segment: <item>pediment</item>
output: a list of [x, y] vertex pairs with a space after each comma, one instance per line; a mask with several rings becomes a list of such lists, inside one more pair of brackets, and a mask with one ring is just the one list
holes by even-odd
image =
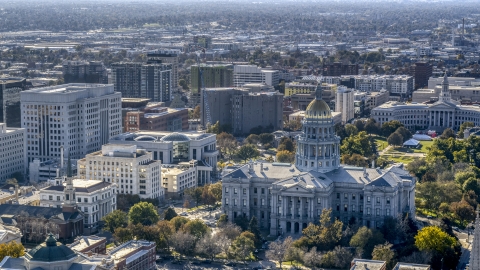
[[300, 184], [294, 184], [294, 185], [286, 187], [285, 186], [283, 190], [282, 188], [282, 192], [286, 192], [290, 193], [291, 192], [295, 193], [299, 192], [310, 193], [311, 191], [311, 190], [305, 187]]
[[440, 102], [436, 103], [430, 106], [430, 108], [439, 109], [453, 109], [457, 106], [455, 104], [451, 104], [443, 102]]

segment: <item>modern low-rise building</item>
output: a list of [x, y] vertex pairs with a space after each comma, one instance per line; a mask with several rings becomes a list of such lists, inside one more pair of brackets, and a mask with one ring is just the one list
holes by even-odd
[[197, 177], [201, 176], [204, 180], [200, 181], [204, 183], [208, 183], [209, 172], [202, 170], [199, 175], [198, 165], [198, 161], [192, 160], [189, 162], [181, 162], [177, 165], [162, 165], [162, 184], [165, 189], [166, 195], [171, 198], [174, 197], [182, 197], [184, 194], [185, 189], [186, 189], [198, 186], [198, 182]]
[[7, 127], [5, 123], [0, 123], [0, 182], [4, 182], [8, 179], [12, 177], [12, 174], [16, 173], [25, 174], [26, 166], [26, 154], [25, 147], [26, 129], [22, 128], [11, 128]]
[[280, 72], [277, 70], [262, 69], [254, 65], [234, 65], [233, 78], [234, 87], [241, 87], [245, 84], [252, 83], [263, 83], [267, 85], [275, 86], [279, 84], [280, 78]]
[[131, 240], [109, 251], [108, 254], [113, 260], [114, 258], [115, 270], [153, 270], [158, 269], [155, 262], [156, 258], [156, 245], [154, 242], [150, 242], [142, 240]]
[[86, 155], [86, 157], [77, 161], [78, 175], [78, 179], [89, 180], [99, 180], [108, 183], [116, 183], [113, 189], [118, 194], [138, 194], [140, 198], [159, 199], [164, 196], [164, 190], [161, 184], [161, 162], [157, 160], [153, 159], [153, 154], [144, 149], [137, 148], [137, 145], [113, 144], [107, 144], [102, 146], [103, 150]]
[[170, 108], [152, 104], [153, 105], [148, 105], [138, 111], [127, 111], [124, 118], [124, 132], [133, 132], [141, 130], [168, 131], [180, 131], [188, 129], [188, 109], [184, 108]]

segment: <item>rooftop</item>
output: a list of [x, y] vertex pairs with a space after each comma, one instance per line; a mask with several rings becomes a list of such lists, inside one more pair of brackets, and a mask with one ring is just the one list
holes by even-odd
[[93, 235], [89, 236], [85, 236], [77, 237], [73, 243], [68, 245], [68, 247], [75, 251], [80, 252], [81, 252], [89, 247], [106, 240], [106, 238], [104, 237], [100, 237]]
[[385, 261], [368, 260], [364, 259], [354, 259], [352, 262], [352, 268], [351, 266], [350, 270], [381, 270], [385, 269], [386, 263]]
[[[112, 183], [105, 182], [98, 180], [73, 179], [72, 181], [75, 188], [75, 191], [79, 193], [91, 193], [104, 188], [111, 187]], [[45, 188], [41, 189], [41, 191], [63, 191], [66, 185], [65, 181], [62, 185], [49, 186]]]

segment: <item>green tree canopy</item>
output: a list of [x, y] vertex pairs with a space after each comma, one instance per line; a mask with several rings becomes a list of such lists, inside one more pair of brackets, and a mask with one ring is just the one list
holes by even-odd
[[393, 133], [400, 127], [404, 126], [402, 123], [397, 120], [393, 120], [383, 123], [382, 128], [381, 126], [381, 131], [383, 135], [383, 136], [388, 137]]
[[360, 132], [356, 135], [345, 138], [341, 146], [341, 153], [344, 154], [349, 155], [358, 154], [362, 156], [367, 157], [371, 156], [373, 153], [373, 143], [371, 139], [367, 134], [367, 133], [363, 131], [361, 132]]
[[248, 159], [252, 159], [258, 157], [260, 154], [255, 145], [251, 144], [247, 144], [240, 147], [240, 148], [237, 153], [237, 155], [240, 159], [245, 161], [245, 163]]
[[449, 248], [453, 247], [456, 243], [456, 239], [440, 229], [439, 227], [435, 226], [428, 226], [421, 229], [415, 237], [415, 245], [419, 250], [424, 251], [422, 250], [431, 251], [436, 251], [442, 253]]
[[164, 214], [164, 219], [168, 221], [169, 221], [175, 217], [177, 216], [177, 214], [173, 208], [170, 207], [166, 209], [163, 214]]
[[387, 138], [387, 141], [389, 145], [397, 146], [401, 146], [403, 143], [403, 137], [400, 133], [394, 132]]
[[117, 228], [126, 227], [128, 223], [128, 215], [124, 212], [120, 210], [116, 209], [118, 210], [115, 210], [103, 217], [103, 221], [105, 222], [105, 227], [109, 232], [114, 233], [115, 229]]
[[295, 147], [293, 142], [290, 138], [286, 137], [282, 137], [279, 143], [277, 150], [280, 151], [286, 150], [293, 153], [295, 151]]
[[276, 158], [277, 161], [279, 162], [286, 163], [290, 163], [294, 162], [295, 157], [294, 153], [290, 152], [286, 150], [281, 150], [283, 151], [277, 151]]
[[140, 224], [146, 225], [150, 225], [154, 224], [159, 221], [159, 216], [157, 211], [154, 205], [150, 203], [144, 202], [139, 202], [131, 207], [128, 214], [128, 218], [130, 223], [135, 224], [142, 223]]

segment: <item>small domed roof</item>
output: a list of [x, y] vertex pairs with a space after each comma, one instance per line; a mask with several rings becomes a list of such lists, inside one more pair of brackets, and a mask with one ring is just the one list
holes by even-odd
[[37, 246], [28, 252], [25, 257], [31, 261], [53, 262], [56, 261], [66, 261], [71, 259], [77, 256], [75, 252], [68, 247], [56, 241], [56, 240], [51, 233], [45, 241], [46, 242]]
[[190, 137], [189, 139], [186, 135], [179, 133], [175, 132], [161, 138], [161, 141], [165, 141], [180, 142], [185, 142], [190, 141]]
[[136, 141], [156, 141], [156, 138], [152, 136], [142, 135], [144, 136], [140, 136], [134, 139]]
[[308, 121], [319, 121], [331, 120], [332, 116], [331, 111], [328, 105], [324, 100], [318, 99], [314, 99], [308, 106], [305, 112], [305, 119]]

